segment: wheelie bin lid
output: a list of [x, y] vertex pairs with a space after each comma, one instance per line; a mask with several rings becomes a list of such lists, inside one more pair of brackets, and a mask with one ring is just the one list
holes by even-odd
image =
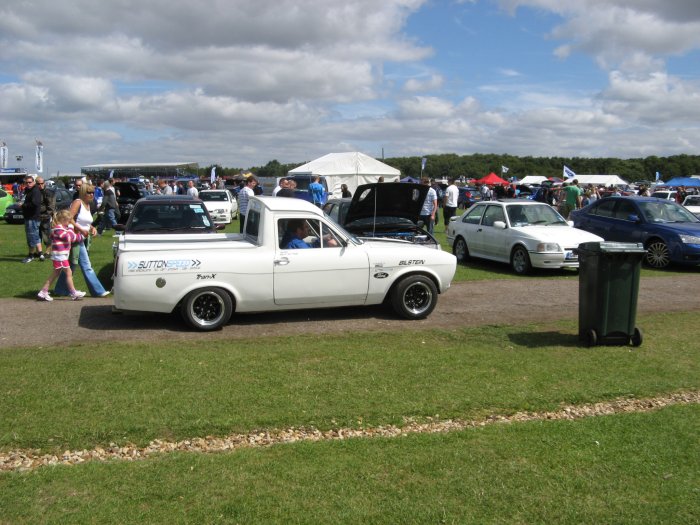
[[605, 241], [603, 242], [591, 242], [581, 243], [578, 247], [578, 252], [599, 253], [646, 253], [642, 243], [630, 243]]

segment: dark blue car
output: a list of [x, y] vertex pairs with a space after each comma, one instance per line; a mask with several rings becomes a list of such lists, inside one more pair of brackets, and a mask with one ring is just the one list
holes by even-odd
[[583, 208], [573, 212], [570, 217], [576, 227], [598, 235], [609, 241], [642, 243], [647, 251], [645, 258], [646, 263], [653, 268], [666, 268], [671, 262], [687, 265], [700, 265], [700, 219], [674, 201], [646, 197], [624, 196], [610, 197], [598, 200]]

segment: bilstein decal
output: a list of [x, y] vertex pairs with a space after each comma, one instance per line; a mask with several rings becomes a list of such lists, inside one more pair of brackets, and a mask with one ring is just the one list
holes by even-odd
[[403, 260], [399, 262], [399, 266], [418, 265], [422, 265], [426, 262], [423, 260]]

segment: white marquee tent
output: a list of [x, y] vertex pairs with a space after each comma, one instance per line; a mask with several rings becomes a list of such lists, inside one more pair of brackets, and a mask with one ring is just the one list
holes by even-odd
[[385, 182], [392, 182], [400, 178], [400, 171], [386, 164], [360, 152], [347, 152], [343, 153], [330, 153], [289, 171], [288, 175], [316, 175], [325, 177], [327, 182], [329, 191], [339, 198], [341, 184], [346, 184], [352, 193], [357, 187], [362, 184], [378, 182], [379, 177], [384, 177]]
[[627, 186], [628, 182], [616, 175], [581, 175], [577, 174], [575, 178], [579, 181], [580, 186], [591, 184], [595, 186], [603, 186], [607, 187], [611, 186]]

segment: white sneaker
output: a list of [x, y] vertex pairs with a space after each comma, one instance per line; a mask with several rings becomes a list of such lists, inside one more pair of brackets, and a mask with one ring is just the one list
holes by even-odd
[[83, 298], [86, 294], [85, 292], [79, 291], [76, 290], [70, 294], [71, 299], [75, 301], [78, 300], [82, 300]]
[[53, 301], [53, 299], [50, 295], [48, 291], [41, 290], [37, 295], [38, 300], [46, 301], [48, 302]]
[[33, 261], [34, 261], [34, 257], [31, 255], [29, 255], [29, 256], [23, 259], [22, 262], [23, 263], [29, 263]]
[[110, 295], [110, 291], [105, 291], [105, 292], [97, 296], [101, 298], [106, 297]]

